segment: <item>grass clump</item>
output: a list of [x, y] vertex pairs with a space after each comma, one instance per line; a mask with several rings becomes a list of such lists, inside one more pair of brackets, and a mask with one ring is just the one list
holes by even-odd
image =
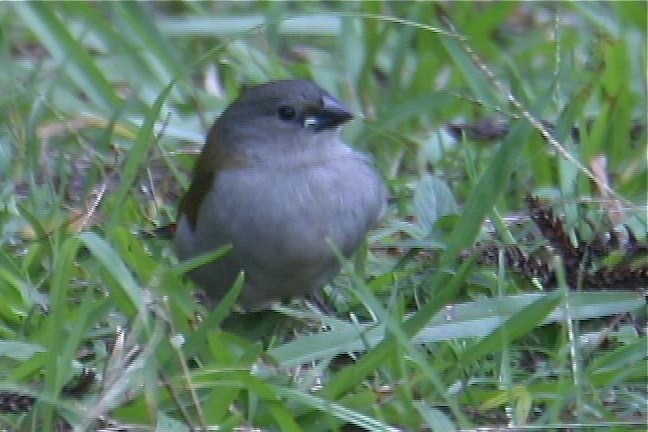
[[[644, 292], [646, 283], [646, 6], [645, 2], [551, 3], [495, 2], [329, 2], [158, 3], [26, 2], [0, 5], [0, 111], [0, 423], [3, 430], [96, 430], [121, 427], [177, 430], [256, 427], [265, 430], [454, 430], [488, 426], [640, 430], [646, 417], [646, 349]], [[198, 305], [168, 242], [140, 234], [175, 219], [175, 207], [208, 126], [246, 84], [288, 77], [311, 78], [364, 115], [345, 129], [345, 140], [373, 155], [393, 194], [386, 219], [368, 238], [368, 245], [326, 292], [332, 313], [324, 314], [299, 302], [280, 307], [256, 330], [231, 310], [237, 289], [214, 311]], [[219, 330], [234, 319], [238, 331]]]

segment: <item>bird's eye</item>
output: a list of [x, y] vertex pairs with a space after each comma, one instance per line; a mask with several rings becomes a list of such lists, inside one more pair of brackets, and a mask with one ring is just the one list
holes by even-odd
[[296, 116], [296, 112], [294, 108], [290, 106], [280, 106], [277, 111], [278, 118], [284, 121], [289, 121], [294, 120]]

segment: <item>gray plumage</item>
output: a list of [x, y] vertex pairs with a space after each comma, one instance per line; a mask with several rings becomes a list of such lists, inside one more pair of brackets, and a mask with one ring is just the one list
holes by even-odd
[[205, 147], [195, 167], [191, 186], [181, 203], [175, 245], [179, 259], [187, 259], [231, 243], [233, 248], [227, 256], [192, 271], [189, 276], [201, 286], [213, 304], [217, 303], [230, 289], [240, 270], [245, 270], [247, 280], [238, 302], [246, 309], [258, 309], [277, 299], [304, 294], [321, 288], [339, 272], [340, 266], [331, 243], [347, 257], [354, 253], [369, 229], [376, 224], [385, 206], [386, 190], [380, 177], [366, 156], [343, 143], [339, 137], [339, 125], [352, 117], [346, 108], [314, 83], [302, 80], [273, 81], [251, 88], [227, 109], [210, 130]]

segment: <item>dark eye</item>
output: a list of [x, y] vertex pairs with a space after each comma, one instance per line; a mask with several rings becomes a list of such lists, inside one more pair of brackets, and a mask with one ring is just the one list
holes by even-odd
[[277, 111], [278, 118], [284, 121], [290, 121], [296, 118], [296, 112], [294, 108], [290, 106], [280, 106]]

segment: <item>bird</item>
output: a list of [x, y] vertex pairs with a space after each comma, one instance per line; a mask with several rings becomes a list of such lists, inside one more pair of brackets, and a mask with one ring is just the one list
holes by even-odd
[[300, 79], [271, 81], [247, 88], [220, 116], [211, 127], [192, 173], [190, 186], [179, 202], [174, 244], [177, 255], [181, 262], [231, 244], [226, 255], [190, 270], [188, 275], [202, 290], [209, 305], [216, 306], [232, 287], [240, 272], [244, 271], [244, 285], [236, 303], [245, 311], [256, 311], [269, 308], [275, 301], [317, 292], [341, 271], [340, 254], [348, 258], [358, 249], [369, 230], [377, 225], [386, 207], [387, 187], [369, 156], [345, 144], [339, 134], [341, 126], [354, 117], [350, 109], [312, 81]]

